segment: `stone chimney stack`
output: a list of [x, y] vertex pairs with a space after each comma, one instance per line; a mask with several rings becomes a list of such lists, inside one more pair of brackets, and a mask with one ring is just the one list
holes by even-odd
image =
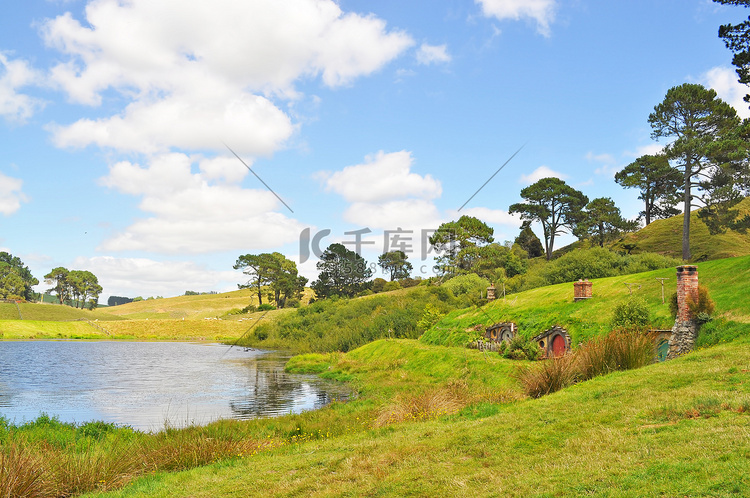
[[698, 271], [697, 266], [691, 265], [684, 265], [677, 268], [677, 300], [678, 310], [671, 336], [669, 340], [669, 351], [666, 359], [672, 359], [682, 355], [692, 350], [698, 333], [698, 327], [692, 318], [694, 318], [687, 304], [687, 298], [690, 296], [693, 301], [698, 301]]
[[492, 283], [491, 286], [487, 288], [487, 301], [491, 301], [496, 299], [496, 289]]

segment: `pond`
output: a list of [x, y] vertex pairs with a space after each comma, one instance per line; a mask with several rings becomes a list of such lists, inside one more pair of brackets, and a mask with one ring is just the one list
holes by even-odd
[[221, 418], [248, 419], [282, 415], [320, 408], [335, 399], [346, 399], [350, 393], [346, 386], [309, 375], [286, 374], [283, 367], [290, 355], [274, 352], [258, 351], [216, 344], [149, 342], [12, 341], [0, 343], [0, 414], [15, 423], [32, 420], [42, 413], [59, 417], [60, 421], [81, 423], [96, 420], [131, 426], [139, 430], [156, 431], [167, 425], [180, 427], [192, 424], [202, 425]]

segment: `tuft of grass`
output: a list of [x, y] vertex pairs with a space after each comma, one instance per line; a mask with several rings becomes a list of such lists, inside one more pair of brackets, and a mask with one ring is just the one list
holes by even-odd
[[6, 497], [47, 496], [52, 496], [53, 490], [44, 479], [44, 469], [42, 465], [42, 458], [25, 445], [23, 441], [11, 443], [0, 450], [0, 496]]
[[654, 362], [656, 354], [654, 337], [636, 330], [614, 330], [606, 336], [590, 340], [571, 352], [563, 356], [542, 361], [540, 366], [521, 367], [516, 375], [523, 387], [526, 394], [534, 399], [560, 390], [577, 382], [588, 380], [598, 376], [613, 372], [638, 368]]

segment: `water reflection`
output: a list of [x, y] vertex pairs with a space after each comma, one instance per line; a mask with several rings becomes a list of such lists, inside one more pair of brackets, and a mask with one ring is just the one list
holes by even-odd
[[176, 343], [38, 341], [0, 342], [0, 414], [17, 422], [36, 418], [42, 411], [68, 422], [103, 420], [146, 430], [157, 430], [167, 423], [178, 426], [194, 423], [203, 424], [219, 418], [245, 419], [299, 412], [324, 406], [333, 399], [345, 399], [349, 392], [343, 385], [323, 380], [314, 376], [287, 374], [282, 370], [288, 355], [215, 345]]

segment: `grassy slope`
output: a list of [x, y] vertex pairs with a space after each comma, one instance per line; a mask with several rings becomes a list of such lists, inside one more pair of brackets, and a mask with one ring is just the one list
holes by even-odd
[[[184, 340], [233, 340], [238, 338], [264, 313], [260, 312], [246, 315], [225, 315], [231, 310], [243, 308], [249, 304], [257, 304], [257, 297], [250, 290], [240, 290], [221, 294], [152, 299], [89, 311], [60, 305], [23, 303], [18, 306], [23, 320], [19, 319], [19, 309], [12, 303], [0, 303], [0, 336], [4, 339], [42, 339], [46, 338], [91, 339]], [[291, 310], [272, 310], [264, 319], [269, 320]]]
[[[406, 422], [295, 444], [290, 443], [250, 458], [238, 458], [185, 472], [144, 477], [114, 496], [334, 496], [718, 496], [750, 495], [750, 343], [746, 340], [700, 351], [677, 360], [602, 377], [540, 399], [501, 404], [475, 404], [454, 415], [418, 422]], [[449, 377], [470, 378], [472, 370], [484, 371], [479, 352], [467, 352], [465, 362], [454, 353], [459, 349], [443, 348], [443, 361], [408, 367], [417, 352], [438, 351], [409, 341], [378, 342], [355, 351], [333, 363], [332, 370], [344, 369], [365, 385], [394, 385], [397, 379], [414, 375], [438, 384]], [[509, 362], [493, 357], [491, 361], [505, 374]], [[424, 375], [436, 366], [444, 372]], [[488, 384], [504, 385], [499, 377]]]
[[[575, 343], [607, 331], [613, 308], [619, 303], [628, 299], [629, 293], [626, 283], [634, 283], [633, 294], [644, 298], [650, 308], [653, 324], [657, 328], [671, 328], [673, 323], [666, 304], [662, 304], [660, 284], [656, 277], [670, 278], [665, 283], [665, 294], [667, 298], [675, 291], [676, 273], [673, 268], [631, 275], [593, 280], [593, 299], [573, 303], [573, 284], [568, 283], [529, 290], [489, 304], [480, 309], [460, 310], [449, 314], [421, 337], [423, 341], [430, 344], [463, 345], [476, 333], [469, 328], [479, 324], [484, 326], [501, 321], [512, 321], [517, 323], [521, 334], [531, 337], [557, 324], [567, 328]], [[750, 317], [750, 293], [746, 289], [746, 284], [750, 279], [750, 256], [703, 262], [698, 264], [699, 282], [709, 288], [711, 297], [716, 301], [718, 315], [728, 321], [746, 323]]]
[[[691, 225], [690, 244], [693, 261], [709, 260], [732, 257], [741, 256], [750, 254], [750, 232], [744, 234], [731, 230], [719, 235], [710, 235], [706, 226], [697, 216], [697, 211], [692, 211], [691, 216]], [[636, 233], [628, 234], [624, 239], [613, 246], [614, 250], [622, 250], [622, 244], [635, 242], [638, 246], [633, 252], [654, 252], [678, 258], [682, 258], [682, 232], [683, 214], [663, 220], [657, 220]], [[737, 207], [740, 216], [750, 214], [750, 196], [741, 202]]]

